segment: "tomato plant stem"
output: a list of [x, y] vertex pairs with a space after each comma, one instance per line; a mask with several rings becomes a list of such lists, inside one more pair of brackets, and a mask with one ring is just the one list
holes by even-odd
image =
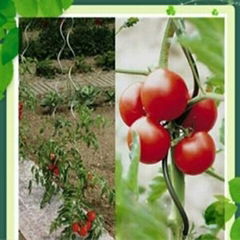
[[188, 104], [190, 106], [200, 101], [206, 99], [210, 99], [208, 98], [218, 101], [224, 101], [224, 96], [219, 94], [213, 93], [207, 93], [202, 95], [201, 95], [194, 98], [189, 101]]
[[165, 31], [162, 42], [160, 55], [159, 60], [159, 67], [162, 68], [167, 68], [168, 66], [169, 51], [171, 44], [169, 40], [172, 36], [173, 37], [175, 30], [172, 19], [169, 19], [166, 26]]
[[[172, 164], [171, 173], [172, 171], [172, 182], [170, 176], [168, 169], [168, 165], [167, 160], [168, 156], [166, 156], [163, 160], [162, 164], [164, 178], [169, 192], [174, 202], [175, 206], [173, 209], [172, 217], [174, 218], [173, 222], [177, 223], [172, 226], [173, 232], [174, 230], [173, 235], [178, 239], [180, 238], [176, 236], [187, 236], [189, 229], [189, 224], [187, 215], [182, 205], [183, 202], [184, 204], [184, 196], [185, 192], [184, 190], [185, 186], [184, 181], [184, 175], [176, 168], [174, 164]], [[183, 231], [181, 225], [178, 224], [182, 221], [183, 223]]]
[[147, 70], [138, 70], [122, 69], [116, 69], [115, 72], [118, 73], [128, 74], [135, 75], [139, 75], [148, 76], [150, 72]]
[[210, 169], [208, 170], [204, 173], [208, 174], [208, 175], [213, 177], [216, 178], [216, 179], [222, 181], [223, 182], [226, 180], [224, 178], [216, 173]]

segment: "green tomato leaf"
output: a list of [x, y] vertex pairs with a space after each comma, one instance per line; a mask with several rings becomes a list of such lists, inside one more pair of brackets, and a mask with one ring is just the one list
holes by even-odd
[[11, 81], [13, 77], [13, 64], [12, 62], [8, 62], [8, 63], [4, 65], [0, 62], [0, 73], [1, 71], [0, 80], [0, 98], [1, 100], [4, 96], [4, 93], [7, 87]]
[[197, 240], [218, 240], [220, 239], [215, 236], [211, 234], [202, 234], [204, 235], [200, 235], [200, 236], [195, 239]]
[[233, 201], [237, 203], [240, 203], [240, 177], [236, 177], [238, 178], [235, 178], [230, 181], [229, 182], [229, 188], [230, 194], [232, 198]]
[[238, 218], [233, 224], [231, 228], [230, 235], [231, 240], [239, 240], [240, 233], [239, 235], [240, 229], [240, 218]]
[[10, 61], [15, 58], [15, 57], [18, 53], [18, 42], [19, 32], [18, 28], [13, 28], [15, 29], [10, 30], [6, 37], [5, 36], [4, 42], [2, 48], [2, 63], [5, 64], [9, 62]]
[[73, 0], [60, 0], [62, 1], [62, 5], [63, 9], [67, 9], [73, 4]]
[[140, 158], [140, 143], [139, 136], [135, 133], [134, 132], [133, 137], [134, 141], [133, 142], [131, 151], [130, 156], [131, 162], [130, 167], [128, 173], [128, 177], [127, 177], [129, 189], [133, 192], [137, 194], [139, 193], [138, 182], [138, 170]]
[[49, 6], [49, 0], [43, 0], [39, 1], [39, 6], [41, 10], [42, 16], [47, 17], [56, 17], [62, 14], [63, 10], [62, 0], [51, 0], [51, 6]]
[[153, 203], [161, 197], [166, 190], [167, 188], [166, 189], [166, 184], [164, 178], [161, 176], [156, 176], [153, 180], [153, 181], [150, 185], [150, 192], [148, 197], [148, 201], [151, 203]]
[[[15, 2], [16, 9], [19, 14], [23, 17], [33, 17], [37, 16], [38, 10], [38, 1], [36, 0], [14, 0]], [[41, 2], [43, 0], [39, 1]]]
[[212, 73], [209, 77], [206, 83], [210, 88], [213, 88], [213, 91], [222, 94], [224, 91], [224, 20], [220, 18], [189, 18], [188, 21], [196, 27], [197, 33], [190, 34], [182, 36], [179, 40], [183, 45], [191, 50], [196, 56], [198, 61], [199, 61], [206, 65]]
[[205, 221], [207, 225], [216, 225], [223, 229], [224, 229], [225, 222], [226, 222], [231, 219], [237, 210], [237, 207], [233, 204], [226, 198], [222, 196], [218, 196], [217, 198], [218, 200], [210, 205], [206, 210], [204, 214]]
[[10, 1], [11, 0], [3, 0], [1, 1], [0, 2], [0, 9], [3, 9], [7, 7]]

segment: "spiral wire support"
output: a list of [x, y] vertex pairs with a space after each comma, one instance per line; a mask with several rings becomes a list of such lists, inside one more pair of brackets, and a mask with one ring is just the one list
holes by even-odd
[[27, 45], [26, 46], [20, 56], [21, 57], [21, 61], [24, 62], [25, 58], [24, 56], [28, 49], [30, 45], [30, 43], [29, 38], [27, 32], [28, 34], [28, 30], [32, 23], [32, 21], [30, 21], [27, 25], [24, 30], [24, 38], [26, 42]]

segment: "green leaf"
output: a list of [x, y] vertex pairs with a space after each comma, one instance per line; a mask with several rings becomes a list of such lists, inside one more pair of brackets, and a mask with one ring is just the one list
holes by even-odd
[[150, 185], [150, 192], [148, 197], [148, 201], [151, 203], [152, 203], [159, 199], [163, 194], [166, 191], [167, 187], [166, 189], [166, 184], [164, 178], [161, 176], [156, 176], [153, 180], [153, 181]]
[[215, 92], [222, 93], [224, 92], [224, 20], [220, 18], [189, 18], [188, 21], [194, 25], [196, 29], [198, 34], [195, 33], [182, 36], [179, 40], [185, 47], [189, 48], [191, 52], [195, 54], [198, 61], [202, 62], [204, 64], [208, 67], [212, 74], [208, 79], [207, 84], [211, 87], [213, 87]]
[[229, 182], [229, 188], [230, 194], [232, 198], [233, 201], [237, 203], [240, 203], [240, 177], [236, 177], [238, 178], [235, 178], [230, 181]]
[[[23, 17], [36, 17], [38, 12], [38, 1], [36, 0], [13, 0], [15, 1], [16, 11]], [[43, 0], [39, 1], [41, 2]]]
[[205, 221], [207, 225], [216, 225], [223, 229], [224, 229], [225, 222], [226, 222], [231, 219], [235, 212], [236, 212], [237, 208], [234, 204], [231, 203], [228, 199], [223, 196], [218, 196], [217, 198], [218, 200], [210, 205], [206, 210], [204, 214]]
[[63, 9], [67, 9], [73, 4], [73, 0], [60, 0], [62, 1], [62, 5]]
[[239, 240], [240, 232], [240, 218], [238, 218], [233, 224], [231, 228], [230, 235], [231, 240]]
[[10, 1], [11, 0], [3, 0], [1, 1], [0, 2], [0, 9], [3, 9], [7, 7]]
[[62, 0], [51, 0], [51, 6], [49, 6], [49, 0], [43, 0], [39, 1], [39, 6], [41, 10], [42, 16], [47, 17], [56, 17], [62, 14], [63, 10]]
[[217, 237], [211, 234], [204, 234], [196, 238], [196, 240], [219, 240]]
[[133, 139], [132, 149], [130, 154], [131, 162], [127, 177], [128, 181], [128, 185], [132, 192], [134, 192], [137, 194], [139, 193], [138, 184], [138, 171], [140, 156], [140, 141], [138, 136], [135, 132], [133, 135]]
[[10, 61], [15, 58], [15, 57], [18, 53], [18, 42], [19, 32], [18, 28], [13, 28], [15, 29], [10, 30], [6, 37], [5, 36], [4, 42], [2, 48], [2, 63], [5, 64], [9, 62]]
[[4, 65], [0, 62], [0, 74], [1, 72], [0, 79], [0, 98], [1, 100], [4, 96], [4, 93], [7, 87], [11, 81], [13, 77], [13, 64], [14, 63], [10, 62]]
[[6, 17], [0, 13], [0, 27], [2, 27], [7, 21]]
[[176, 13], [175, 7], [173, 6], [169, 6], [167, 10], [166, 11], [167, 15], [172, 16], [174, 16]]
[[6, 17], [8, 19], [15, 18], [16, 14], [15, 6], [13, 2], [11, 1], [7, 1], [8, 4], [6, 5], [7, 6], [1, 9], [0, 7], [0, 13]]

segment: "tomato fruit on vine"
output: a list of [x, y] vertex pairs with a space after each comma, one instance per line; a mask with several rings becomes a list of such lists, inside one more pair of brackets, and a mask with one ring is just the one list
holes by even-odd
[[207, 170], [213, 164], [215, 157], [216, 147], [215, 149], [215, 144], [211, 136], [206, 132], [196, 132], [190, 135], [191, 136], [186, 137], [177, 144], [174, 149], [174, 159], [175, 163], [179, 170], [186, 174], [195, 175], [200, 174]]
[[79, 228], [81, 229], [78, 231], [78, 233], [81, 237], [85, 237], [88, 233], [88, 231], [87, 226], [83, 226]]
[[87, 221], [85, 225], [87, 227], [88, 231], [91, 230], [92, 226], [92, 225], [91, 221]]
[[76, 233], [80, 231], [80, 227], [78, 223], [73, 223], [72, 226], [72, 231]]
[[96, 218], [96, 212], [94, 211], [90, 211], [87, 213], [87, 217], [88, 221], [93, 222]]
[[55, 176], [59, 176], [60, 172], [59, 168], [57, 167], [55, 167], [53, 171], [53, 172]]
[[129, 148], [131, 148], [132, 142], [133, 136], [132, 138], [133, 132], [135, 132], [139, 135], [140, 141], [140, 145], [141, 153], [140, 160], [142, 163], [151, 164], [156, 163], [163, 159], [167, 153], [168, 150], [170, 146], [170, 136], [168, 132], [164, 127], [152, 120], [147, 117], [143, 117], [134, 122], [134, 124], [129, 128], [128, 137], [128, 144]]
[[216, 121], [217, 117], [217, 107], [215, 101], [211, 99], [205, 99], [193, 105], [188, 114], [184, 120], [182, 125], [186, 128], [191, 128], [195, 131], [209, 131], [214, 125]]
[[180, 116], [184, 111], [187, 105], [189, 99], [189, 95], [187, 87], [183, 79], [177, 74], [166, 69], [157, 69], [148, 76], [141, 89], [141, 99], [144, 109], [149, 116], [157, 120], [172, 120]]
[[143, 83], [138, 82], [129, 86], [123, 93], [120, 98], [119, 105], [120, 114], [124, 122], [129, 126], [131, 126], [133, 122], [144, 115], [145, 115], [142, 104], [140, 96], [140, 91], [143, 84]]

